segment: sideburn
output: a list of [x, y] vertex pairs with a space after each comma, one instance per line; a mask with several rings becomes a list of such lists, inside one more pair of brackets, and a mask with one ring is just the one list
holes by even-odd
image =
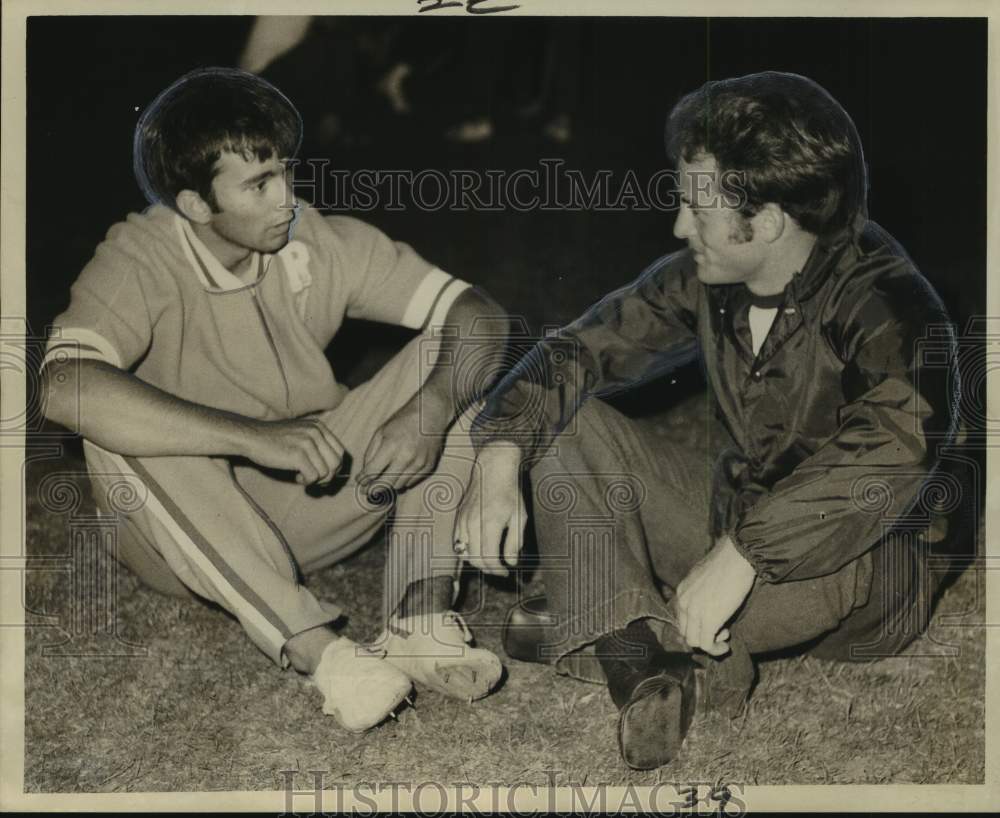
[[754, 229], [750, 219], [739, 213], [733, 213], [728, 240], [732, 244], [740, 244], [747, 243], [753, 240], [754, 234]]

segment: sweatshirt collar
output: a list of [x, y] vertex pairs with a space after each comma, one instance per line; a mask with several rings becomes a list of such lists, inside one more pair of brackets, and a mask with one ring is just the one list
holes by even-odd
[[267, 268], [270, 255], [252, 251], [248, 268], [255, 271], [253, 280], [248, 282], [242, 280], [224, 267], [199, 238], [183, 215], [175, 214], [175, 225], [184, 254], [202, 286], [210, 292], [230, 292], [254, 286], [261, 280]]

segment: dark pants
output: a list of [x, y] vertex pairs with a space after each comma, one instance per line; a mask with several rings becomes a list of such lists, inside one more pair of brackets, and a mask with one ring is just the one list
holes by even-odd
[[[646, 619], [667, 649], [688, 650], [676, 629], [671, 600], [675, 588], [713, 544], [710, 528], [713, 472], [717, 454], [733, 443], [707, 404], [693, 415], [695, 425], [682, 430], [685, 443], [678, 443], [676, 434], [659, 433], [655, 424], [632, 420], [596, 398], [587, 402], [550, 452], [532, 467], [533, 503], [541, 569], [551, 610], [559, 620], [558, 635], [546, 649], [559, 672], [590, 681], [603, 682], [604, 677], [592, 656], [594, 639], [639, 619]], [[759, 579], [731, 625], [730, 654], [720, 661], [705, 660], [721, 687], [747, 695], [754, 673], [750, 656], [806, 644], [816, 656], [848, 660], [866, 660], [896, 653], [925, 627], [934, 583], [942, 577], [930, 577], [919, 551], [906, 537], [893, 537], [829, 576], [773, 584]]]

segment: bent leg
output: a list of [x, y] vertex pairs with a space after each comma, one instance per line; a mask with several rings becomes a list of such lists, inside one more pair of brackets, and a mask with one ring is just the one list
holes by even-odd
[[809, 650], [810, 654], [825, 659], [841, 661], [871, 661], [896, 655], [925, 630], [930, 620], [933, 599], [946, 575], [944, 569], [933, 570], [934, 556], [925, 540], [902, 531], [892, 532], [878, 547], [869, 552], [871, 571], [870, 593], [863, 605], [858, 605], [838, 626]]
[[693, 446], [681, 446], [650, 424], [633, 421], [601, 401], [592, 398], [576, 413], [574, 427], [560, 435], [550, 451], [532, 467], [534, 517], [549, 608], [557, 623], [548, 652], [560, 672], [598, 683], [605, 679], [597, 663], [587, 658], [596, 639], [641, 618], [655, 620], [658, 637], [676, 650], [687, 650], [675, 629], [676, 621], [660, 583], [676, 584], [710, 547], [709, 517], [715, 429]]
[[[385, 531], [388, 554], [386, 573], [385, 617], [397, 608], [409, 585], [434, 576], [446, 581], [433, 584], [446, 588], [445, 609], [451, 605], [452, 586], [458, 566], [451, 544], [457, 508], [470, 479], [476, 457], [467, 433], [475, 410], [470, 408], [446, 433], [442, 455], [434, 471], [416, 485], [397, 494], [374, 485], [370, 494], [357, 484], [366, 451], [375, 432], [418, 391], [436, 358], [436, 341], [418, 335], [369, 380], [349, 392], [337, 407], [319, 416], [345, 447], [346, 453], [341, 475], [327, 488], [304, 489], [289, 479], [283, 480], [252, 467], [237, 468], [240, 482], [282, 530], [304, 573], [310, 573], [348, 557], [381, 531]], [[424, 429], [414, 428], [413, 435], [427, 434]]]
[[777, 583], [757, 581], [730, 627], [729, 652], [720, 658], [704, 657], [703, 664], [706, 670], [703, 698], [704, 706], [720, 708], [731, 716], [738, 715], [757, 677], [752, 656], [800, 646], [838, 629], [867, 603], [872, 585], [872, 560], [869, 552], [832, 574], [805, 580]]
[[[119, 556], [142, 577], [164, 578], [164, 566], [179, 582], [156, 583], [176, 591], [180, 585], [226, 609], [238, 619], [253, 642], [275, 662], [285, 667], [288, 661], [284, 651], [287, 642], [298, 634], [328, 623], [339, 617], [339, 611], [324, 608], [300, 583], [293, 555], [273, 522], [249, 500], [237, 483], [227, 460], [215, 458], [183, 457], [134, 458], [116, 455], [87, 442], [84, 449], [96, 494], [104, 512], [118, 515], [132, 531], [131, 546]], [[107, 500], [115, 484], [126, 480], [139, 494], [141, 501], [128, 511], [111, 507]]]
[[[387, 630], [374, 646], [389, 650], [389, 658], [414, 680], [463, 699], [475, 699], [489, 692], [501, 675], [500, 661], [490, 652], [469, 646], [471, 635], [459, 616], [451, 611], [461, 566], [451, 547], [456, 511], [470, 479], [476, 456], [467, 435], [476, 409], [470, 408], [446, 433], [441, 456], [432, 474], [397, 495], [373, 485], [371, 495], [356, 483], [368, 445], [377, 429], [408, 401], [414, 397], [436, 359], [438, 343], [421, 335], [412, 341], [368, 381], [346, 395], [341, 404], [319, 417], [343, 443], [347, 452], [342, 476], [326, 491], [308, 492], [290, 481], [283, 483], [252, 468], [239, 473], [242, 484], [276, 520], [305, 571], [312, 571], [350, 555], [385, 526], [387, 554], [383, 600]], [[427, 434], [426, 429], [414, 428], [413, 435]]]
[[[690, 651], [675, 629], [675, 615], [670, 602], [675, 588], [712, 546], [710, 514], [716, 458], [730, 442], [712, 420], [686, 446], [658, 433], [651, 424], [633, 421], [600, 401], [591, 400], [577, 413], [575, 430], [558, 438], [552, 452], [538, 462], [532, 472], [535, 521], [549, 608], [560, 624], [549, 650], [559, 671], [598, 682], [604, 678], [594, 662], [585, 661], [589, 643], [638, 619], [648, 619], [661, 644], [669, 650]], [[871, 583], [871, 559], [864, 557], [831, 576], [790, 583], [757, 583], [730, 628], [732, 652], [722, 662], [705, 657], [709, 667], [752, 682], [750, 655], [795, 646], [834, 629], [866, 601]]]

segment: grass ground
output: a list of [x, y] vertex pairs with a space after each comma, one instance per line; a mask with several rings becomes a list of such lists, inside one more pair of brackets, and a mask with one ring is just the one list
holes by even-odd
[[[25, 593], [30, 623], [59, 625], [27, 629], [25, 782], [28, 792], [224, 791], [281, 789], [284, 772], [325, 771], [327, 782], [358, 783], [376, 781], [569, 784], [723, 781], [742, 784], [923, 783], [982, 783], [984, 774], [984, 640], [982, 575], [967, 571], [941, 598], [931, 629], [902, 656], [867, 665], [835, 664], [804, 656], [762, 662], [758, 687], [740, 719], [698, 715], [682, 753], [668, 766], [646, 774], [628, 770], [619, 759], [615, 739], [616, 710], [603, 688], [556, 676], [549, 668], [509, 661], [503, 685], [491, 696], [469, 706], [430, 692], [418, 693], [414, 707], [363, 737], [347, 733], [320, 714], [320, 695], [292, 671], [280, 672], [245, 637], [235, 620], [201, 603], [164, 597], [144, 587], [123, 567], [117, 573], [116, 627], [118, 638], [88, 636], [77, 602], [94, 594], [103, 573], [93, 559], [72, 572], [29, 572]], [[347, 633], [370, 638], [378, 618], [383, 551], [376, 545], [312, 577], [309, 585], [322, 597], [336, 598], [352, 615]], [[41, 513], [37, 488], [47, 475], [79, 471], [81, 463], [66, 458], [38, 462], [29, 472], [27, 547], [31, 556], [67, 554], [67, 515]], [[484, 583], [471, 578], [462, 605], [481, 645], [502, 654], [497, 623], [518, 595], [513, 583]], [[86, 478], [70, 476], [84, 496], [78, 515], [92, 508]], [[538, 580], [528, 577], [527, 589], [540, 590]]]

